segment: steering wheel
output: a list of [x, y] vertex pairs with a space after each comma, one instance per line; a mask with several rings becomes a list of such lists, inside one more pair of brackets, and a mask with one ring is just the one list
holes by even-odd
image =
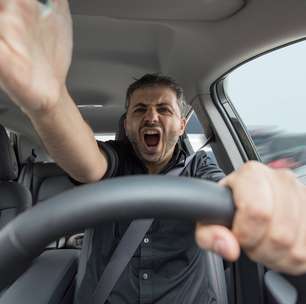
[[18, 216], [0, 231], [0, 285], [0, 291], [13, 282], [31, 263], [34, 258], [40, 255], [48, 244], [66, 234], [78, 232], [85, 228], [95, 226], [103, 221], [144, 218], [171, 218], [189, 220], [197, 220], [207, 224], [219, 224], [230, 228], [235, 210], [230, 190], [219, 186], [215, 183], [194, 178], [163, 176], [130, 176], [128, 177], [119, 177], [92, 184], [80, 186], [57, 195], [39, 204]]

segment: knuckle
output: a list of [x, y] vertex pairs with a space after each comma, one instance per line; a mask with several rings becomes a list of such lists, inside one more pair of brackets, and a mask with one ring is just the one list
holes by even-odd
[[286, 179], [289, 180], [295, 180], [295, 174], [291, 171], [287, 169], [280, 169], [277, 171], [281, 177]]
[[289, 249], [291, 248], [294, 242], [295, 238], [291, 233], [284, 229], [280, 229], [279, 227], [277, 228], [272, 230], [269, 237], [269, 241], [271, 242], [272, 246], [276, 248]]
[[[255, 251], [253, 247], [252, 249], [250, 249], [246, 251], [248, 256], [249, 256], [250, 259], [254, 261], [258, 261], [260, 258], [261, 263], [262, 261], [263, 263], [264, 257], [260, 256], [256, 250]], [[267, 264], [266, 262], [266, 266], [268, 266]]]
[[244, 170], [249, 172], [252, 171], [257, 171], [259, 167], [263, 167], [262, 166], [259, 162], [253, 161], [248, 161], [248, 162], [244, 164], [243, 169]]
[[255, 161], [249, 161], [243, 165], [239, 170], [239, 175], [241, 175], [241, 177], [246, 177], [253, 180], [253, 182], [261, 183], [263, 182], [263, 178], [267, 178], [271, 173], [272, 170], [266, 166], [259, 162]]
[[263, 236], [263, 234], [261, 230], [256, 230], [256, 225], [251, 224], [250, 226], [247, 222], [248, 221], [244, 221], [233, 227], [233, 233], [241, 246], [245, 249], [246, 248], [253, 248]]
[[[283, 194], [288, 196], [290, 194], [295, 198], [299, 197], [298, 201], [302, 198], [304, 197], [304, 185], [297, 179], [295, 174], [291, 171], [286, 169], [283, 169], [275, 171], [275, 180], [278, 181], [278, 185], [281, 186], [282, 192]], [[294, 198], [293, 201], [295, 201]]]
[[252, 221], [253, 222], [259, 222], [263, 224], [264, 223], [270, 222], [272, 218], [272, 211], [271, 209], [266, 207], [266, 206], [254, 204], [248, 204], [244, 207], [244, 211], [246, 214], [248, 219]]
[[235, 231], [235, 235], [237, 239], [241, 245], [241, 246], [246, 247], [252, 246], [251, 245], [253, 241], [253, 238], [252, 238], [249, 230], [247, 229], [238, 229]]
[[291, 260], [294, 265], [299, 265], [306, 264], [306, 250], [302, 250], [299, 248], [293, 248], [290, 253], [290, 256]]

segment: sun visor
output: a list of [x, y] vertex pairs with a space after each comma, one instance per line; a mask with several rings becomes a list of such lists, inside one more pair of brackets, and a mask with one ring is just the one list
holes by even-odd
[[74, 0], [71, 4], [72, 13], [80, 15], [103, 16], [114, 18], [134, 19], [144, 20], [197, 21], [214, 21], [226, 18], [234, 14], [244, 6], [245, 0], [166, 0], [156, 0], [152, 1], [134, 0], [127, 1], [117, 0], [93, 0], [89, 1], [79, 0]]

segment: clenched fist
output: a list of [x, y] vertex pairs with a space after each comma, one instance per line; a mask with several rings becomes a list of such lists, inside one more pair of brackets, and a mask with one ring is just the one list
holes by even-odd
[[231, 174], [221, 181], [221, 185], [232, 188], [236, 209], [232, 230], [219, 226], [206, 226], [198, 224], [196, 230], [196, 238], [200, 247], [213, 251], [232, 261], [239, 257], [240, 247], [246, 252], [251, 259], [260, 262], [277, 271], [282, 271], [291, 274], [300, 274], [306, 272], [306, 187], [296, 179], [292, 172], [285, 170], [274, 170], [256, 162], [248, 162], [237, 171]]

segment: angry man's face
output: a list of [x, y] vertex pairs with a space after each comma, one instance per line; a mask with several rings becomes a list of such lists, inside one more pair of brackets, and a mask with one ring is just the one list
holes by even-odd
[[176, 144], [180, 136], [184, 132], [186, 121], [181, 115], [175, 92], [171, 89], [166, 87], [159, 87], [155, 86], [135, 90], [130, 98], [125, 125], [126, 134], [139, 158], [145, 163], [149, 170], [155, 173], [156, 169], [161, 169], [171, 158]]

